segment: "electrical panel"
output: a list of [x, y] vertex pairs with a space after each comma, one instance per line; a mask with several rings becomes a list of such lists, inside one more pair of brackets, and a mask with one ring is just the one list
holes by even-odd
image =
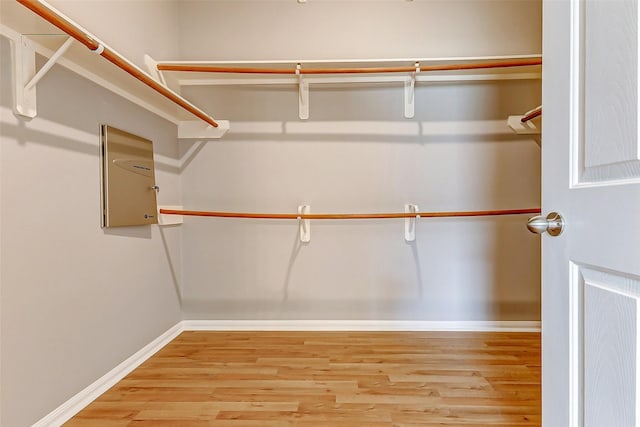
[[102, 227], [115, 227], [157, 224], [157, 206], [156, 193], [158, 189], [155, 182], [153, 150], [153, 145], [151, 141], [107, 125], [101, 125], [102, 192]]

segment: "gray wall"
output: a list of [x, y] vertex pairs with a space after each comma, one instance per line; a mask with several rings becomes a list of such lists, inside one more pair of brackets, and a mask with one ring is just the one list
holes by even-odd
[[107, 123], [153, 140], [157, 158], [157, 180], [161, 187], [160, 202], [175, 203], [180, 197], [179, 171], [177, 167], [176, 126], [57, 66], [38, 85], [38, 117], [30, 121], [16, 118], [11, 111], [9, 43], [0, 37], [1, 89], [0, 176], [1, 212], [0, 222], [1, 360], [1, 425], [15, 427], [31, 425], [181, 320], [178, 286], [180, 274], [180, 237], [178, 228], [138, 227], [104, 230], [100, 228], [99, 124]]
[[440, 57], [491, 55], [511, 55], [527, 53], [540, 53], [542, 33], [541, 0], [311, 0], [301, 5], [294, 0], [181, 0], [179, 8], [180, 26], [180, 40], [179, 51], [185, 60], [326, 59]]
[[[501, 89], [485, 84], [451, 87], [421, 88], [417, 93], [419, 118], [406, 122], [400, 119], [402, 88], [380, 91], [370, 98], [353, 94], [353, 90], [312, 96], [312, 115], [336, 120], [300, 122], [295, 118], [295, 95], [262, 89], [258, 95], [241, 96], [241, 102], [212, 90], [189, 91], [189, 96], [206, 105], [205, 98], [223, 100], [222, 114], [241, 109], [239, 104], [260, 105], [269, 97], [268, 122], [232, 122], [232, 130], [220, 141], [204, 144], [182, 174], [184, 205], [190, 209], [260, 212], [295, 212], [298, 204], [310, 204], [313, 212], [375, 212], [402, 211], [405, 203], [417, 203], [423, 211], [505, 209], [540, 206], [540, 149], [534, 141], [512, 135], [503, 122], [510, 111], [525, 111], [527, 100], [536, 99], [537, 83], [515, 83], [502, 90], [513, 94], [481, 121], [472, 105], [467, 109], [457, 102], [446, 103], [453, 96], [485, 101]], [[310, 319], [421, 320], [538, 320], [540, 299], [540, 240], [526, 231], [526, 215], [496, 218], [450, 219], [419, 219], [416, 242], [403, 241], [403, 220], [311, 221], [311, 243], [299, 244], [296, 221], [187, 218], [183, 230], [184, 281], [183, 310], [187, 319]], [[335, 111], [349, 101], [356, 107], [348, 113]], [[451, 129], [447, 133], [434, 130], [444, 122]], [[364, 121], [373, 118], [393, 117], [382, 122]], [[485, 126], [495, 127], [487, 134]]]
[[144, 55], [149, 55], [157, 59], [168, 59], [173, 58], [179, 54], [179, 43], [180, 23], [176, 18], [179, 12], [179, 1], [168, 0], [51, 0], [50, 4], [91, 32], [125, 57], [145, 70]]
[[[295, 87], [186, 87], [183, 93], [217, 117], [232, 120], [231, 132], [220, 141], [182, 148], [199, 150], [183, 172], [183, 202], [190, 209], [271, 212], [294, 212], [299, 204], [311, 204], [313, 212], [372, 212], [401, 211], [405, 203], [415, 203], [427, 211], [537, 207], [540, 202], [540, 149], [532, 140], [516, 136], [506, 126], [506, 116], [523, 112], [540, 104], [540, 81], [421, 85], [416, 92], [416, 118], [404, 120], [402, 85], [311, 86], [309, 121], [297, 119], [297, 92]], [[312, 221], [311, 243], [300, 245], [295, 222], [188, 218], [184, 226], [184, 281], [183, 310], [186, 318], [213, 319], [528, 320], [539, 320], [540, 288], [539, 239], [525, 231], [526, 216], [500, 218], [419, 220], [416, 243], [404, 243], [402, 220], [338, 222]], [[521, 54], [540, 52], [540, 1], [310, 1], [301, 5], [294, 1], [233, 1], [186, 1], [181, 4], [181, 51], [184, 59], [376, 58]], [[225, 40], [221, 43], [207, 43], [203, 40]]]

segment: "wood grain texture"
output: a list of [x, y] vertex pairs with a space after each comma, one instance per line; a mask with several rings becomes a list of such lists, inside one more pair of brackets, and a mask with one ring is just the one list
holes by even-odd
[[66, 426], [329, 426], [540, 426], [540, 333], [404, 332], [199, 332], [185, 332], [68, 422]]

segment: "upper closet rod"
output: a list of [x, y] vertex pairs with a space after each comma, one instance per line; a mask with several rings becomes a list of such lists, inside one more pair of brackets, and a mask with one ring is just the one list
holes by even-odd
[[17, 0], [18, 2], [60, 29], [87, 47], [87, 48], [103, 57], [154, 90], [172, 101], [181, 107], [204, 121], [214, 127], [218, 127], [218, 123], [210, 116], [165, 86], [155, 80], [135, 65], [105, 45], [87, 32], [78, 25], [63, 15], [45, 2], [36, 0]]
[[521, 118], [521, 123], [525, 123], [533, 119], [542, 115], [542, 106], [540, 106], [528, 112]]
[[521, 214], [537, 214], [541, 213], [541, 208], [531, 208], [529, 209], [497, 210], [471, 211], [429, 212], [389, 213], [347, 214], [280, 214], [258, 213], [225, 212], [180, 210], [172, 209], [160, 209], [159, 214], [211, 217], [238, 218], [265, 219], [379, 219], [429, 217], [466, 217], [489, 216], [514, 215]]
[[417, 63], [413, 66], [381, 67], [361, 67], [339, 68], [269, 68], [247, 67], [229, 67], [217, 66], [158, 63], [157, 68], [161, 71], [213, 72], [220, 73], [261, 74], [331, 74], [379, 73], [441, 71], [497, 68], [542, 65], [542, 58], [520, 60], [483, 62], [435, 65], [428, 65], [422, 66]]

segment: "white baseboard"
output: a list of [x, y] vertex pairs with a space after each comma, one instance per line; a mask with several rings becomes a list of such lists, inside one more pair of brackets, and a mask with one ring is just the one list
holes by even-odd
[[93, 401], [175, 338], [183, 331], [347, 331], [465, 331], [488, 332], [541, 332], [541, 322], [537, 321], [382, 321], [360, 320], [241, 320], [185, 320], [177, 324], [60, 406], [36, 423], [31, 427], [58, 427], [70, 419]]
[[150, 343], [114, 368], [106, 374], [84, 389], [33, 425], [32, 427], [58, 427], [70, 419], [84, 408], [90, 403], [122, 379], [167, 344], [179, 335], [183, 330], [183, 322], [179, 322]]
[[184, 330], [191, 331], [246, 331], [250, 330], [263, 331], [482, 331], [505, 332], [541, 332], [541, 322], [537, 321], [413, 321], [333, 320], [270, 320], [266, 321], [258, 320], [184, 320], [183, 325]]

